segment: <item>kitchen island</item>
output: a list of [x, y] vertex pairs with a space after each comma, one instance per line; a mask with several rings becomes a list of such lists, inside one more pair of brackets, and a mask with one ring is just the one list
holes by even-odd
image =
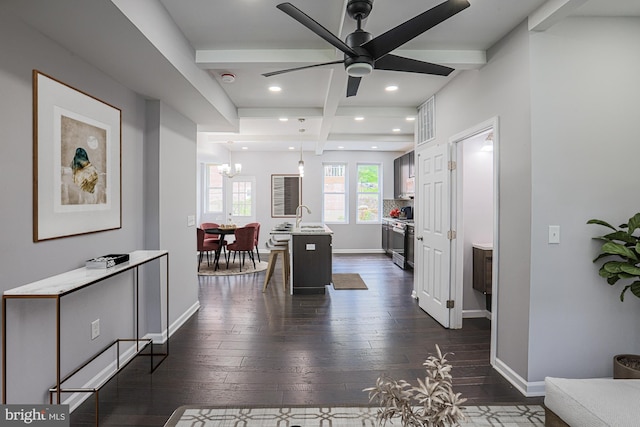
[[291, 280], [292, 294], [325, 294], [326, 286], [332, 283], [332, 230], [324, 224], [302, 224], [299, 228], [292, 228], [290, 249], [292, 269]]
[[324, 224], [305, 223], [298, 226], [285, 230], [273, 229], [272, 234], [278, 240], [283, 240], [284, 234], [289, 236], [290, 279], [289, 288], [291, 294], [325, 294], [326, 286], [332, 283], [332, 230]]

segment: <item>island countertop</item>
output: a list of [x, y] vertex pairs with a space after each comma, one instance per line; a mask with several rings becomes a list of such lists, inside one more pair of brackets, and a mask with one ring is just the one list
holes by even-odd
[[333, 234], [333, 231], [327, 226], [323, 224], [319, 223], [303, 223], [298, 227], [293, 227], [290, 232], [293, 235], [322, 235]]

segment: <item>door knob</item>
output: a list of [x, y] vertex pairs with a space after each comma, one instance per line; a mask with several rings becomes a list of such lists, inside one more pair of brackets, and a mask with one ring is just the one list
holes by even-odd
[[423, 239], [423, 237], [422, 236], [418, 236], [417, 239], [418, 240], [422, 241]]

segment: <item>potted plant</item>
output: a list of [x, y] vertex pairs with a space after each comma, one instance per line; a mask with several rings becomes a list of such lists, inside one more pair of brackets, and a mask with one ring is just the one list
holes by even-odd
[[460, 397], [460, 393], [454, 393], [452, 387], [451, 366], [446, 359], [447, 354], [443, 355], [440, 349], [436, 344], [437, 356], [430, 355], [423, 364], [426, 370], [426, 376], [424, 380], [418, 379], [418, 386], [413, 386], [405, 380], [397, 380], [384, 376], [377, 378], [375, 387], [367, 388], [362, 391], [369, 392], [370, 402], [377, 399], [380, 406], [377, 416], [378, 421], [384, 425], [396, 417], [400, 418], [402, 426], [409, 427], [421, 426], [436, 427], [442, 427], [456, 425], [465, 418], [460, 405], [467, 400]]
[[[596, 219], [589, 220], [586, 224], [596, 224], [604, 226], [614, 231], [595, 238], [603, 242], [598, 255], [592, 262], [597, 262], [606, 259], [600, 268], [599, 275], [605, 279], [609, 285], [613, 286], [622, 280], [625, 284], [620, 294], [620, 300], [624, 301], [625, 294], [629, 291], [640, 299], [640, 236], [634, 234], [640, 230], [640, 213], [636, 213], [628, 222], [616, 228], [607, 222]], [[627, 378], [640, 379], [640, 355], [621, 354], [614, 356], [614, 378]]]

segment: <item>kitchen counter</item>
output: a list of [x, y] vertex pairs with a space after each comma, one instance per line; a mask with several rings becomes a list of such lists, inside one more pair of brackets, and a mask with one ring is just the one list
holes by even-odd
[[325, 294], [326, 286], [331, 284], [332, 278], [332, 240], [333, 230], [321, 223], [302, 223], [299, 228], [292, 225], [280, 225], [271, 230], [274, 240], [289, 240], [290, 265], [291, 269], [289, 289], [292, 294]]
[[293, 227], [290, 232], [293, 235], [320, 234], [318, 235], [327, 234], [333, 234], [333, 231], [327, 226], [323, 224], [303, 223], [298, 227]]

